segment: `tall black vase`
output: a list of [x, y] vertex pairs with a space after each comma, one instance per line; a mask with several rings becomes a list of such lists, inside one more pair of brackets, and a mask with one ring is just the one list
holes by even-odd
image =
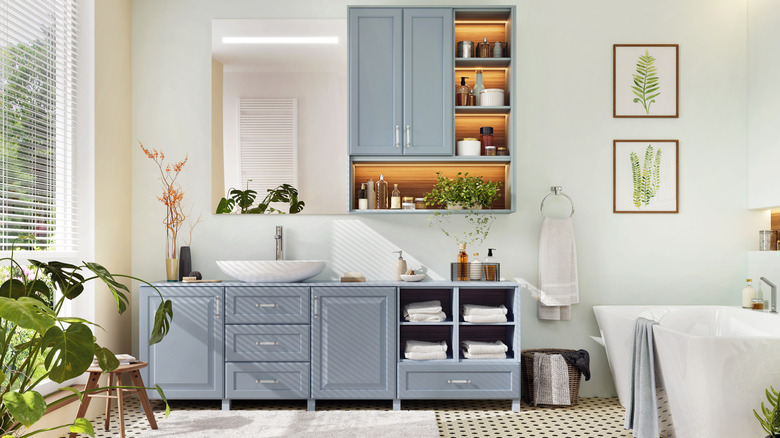
[[187, 277], [192, 271], [190, 246], [183, 246], [180, 248], [179, 259], [179, 281], [182, 281], [183, 277]]

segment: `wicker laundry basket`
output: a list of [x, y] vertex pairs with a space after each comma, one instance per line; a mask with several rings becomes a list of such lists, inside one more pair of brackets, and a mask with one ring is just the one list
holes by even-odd
[[581, 374], [578, 368], [566, 361], [568, 367], [570, 400], [570, 404], [566, 405], [541, 405], [536, 403], [534, 399], [534, 353], [543, 353], [552, 355], [564, 352], [573, 352], [576, 350], [545, 348], [547, 349], [529, 349], [521, 351], [522, 398], [529, 404], [535, 406], [570, 406], [577, 405], [578, 401], [578, 395], [581, 378]]

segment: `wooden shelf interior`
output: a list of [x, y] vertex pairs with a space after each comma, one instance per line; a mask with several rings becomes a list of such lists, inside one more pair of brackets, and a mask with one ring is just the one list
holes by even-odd
[[509, 117], [505, 114], [493, 115], [471, 114], [459, 114], [455, 119], [455, 136], [456, 142], [465, 138], [480, 138], [480, 127], [493, 127], [493, 144], [497, 147], [507, 147], [507, 128]]
[[482, 176], [485, 181], [498, 181], [502, 183], [500, 197], [492, 204], [491, 209], [511, 209], [508, 201], [511, 190], [510, 184], [511, 180], [510, 167], [509, 163], [503, 162], [451, 162], [447, 163], [439, 162], [430, 163], [422, 162], [404, 162], [400, 163], [386, 162], [352, 162], [353, 209], [357, 209], [357, 195], [361, 185], [371, 179], [376, 183], [382, 174], [388, 185], [388, 191], [392, 192], [394, 184], [397, 184], [402, 197], [422, 197], [430, 191], [436, 182], [436, 172], [440, 171], [444, 176], [455, 177], [459, 171], [474, 176]]
[[[509, 358], [515, 356], [514, 335], [515, 327], [510, 325], [461, 325], [459, 328], [459, 338], [460, 342], [467, 340], [486, 342], [494, 342], [498, 340], [502, 341], [508, 347], [507, 356]], [[463, 357], [463, 353], [459, 349], [460, 357]]]
[[471, 19], [472, 18], [464, 19], [458, 18], [464, 15], [456, 12], [455, 27], [455, 47], [457, 47], [457, 42], [464, 41], [472, 41], [474, 44], [474, 50], [476, 51], [479, 43], [483, 42], [484, 38], [487, 38], [487, 42], [491, 44], [491, 48], [494, 47], [496, 41], [500, 41], [502, 46], [502, 57], [506, 57], [510, 56], [510, 44], [511, 40], [510, 23], [508, 19], [495, 19], [491, 20]]
[[476, 75], [477, 69], [482, 70], [483, 74], [483, 86], [486, 88], [497, 88], [505, 90], [504, 97], [505, 105], [509, 100], [508, 91], [509, 87], [509, 79], [508, 68], [485, 68], [463, 67], [458, 67], [454, 70], [455, 78], [454, 76], [455, 83], [453, 87], [460, 85], [461, 77], [467, 77], [466, 82], [469, 87], [473, 89], [475, 85]]
[[420, 289], [416, 288], [408, 289], [401, 288], [400, 293], [400, 303], [399, 308], [400, 312], [399, 319], [402, 322], [406, 321], [404, 318], [403, 307], [411, 303], [422, 302], [436, 300], [440, 301], [443, 310], [447, 316], [447, 320], [455, 320], [452, 316], [452, 293], [451, 289]]
[[458, 309], [459, 315], [459, 321], [463, 322], [462, 305], [467, 304], [471, 304], [497, 307], [503, 304], [508, 309], [507, 320], [510, 322], [514, 320], [513, 310], [514, 289], [470, 289], [461, 288], [459, 300], [460, 308]]
[[448, 348], [447, 354], [449, 359], [453, 357], [452, 332], [454, 326], [448, 325], [432, 325], [403, 325], [400, 327], [399, 358], [405, 358], [405, 349], [407, 340], [412, 340], [428, 342], [437, 342], [446, 341]]

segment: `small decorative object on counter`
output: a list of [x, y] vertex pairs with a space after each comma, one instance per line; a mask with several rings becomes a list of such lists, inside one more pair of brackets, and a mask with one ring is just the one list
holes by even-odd
[[182, 281], [184, 277], [188, 275], [192, 270], [191, 257], [191, 250], [189, 246], [181, 246], [179, 253], [179, 281]]
[[504, 89], [493, 88], [487, 89], [487, 88], [481, 91], [480, 102], [480, 106], [504, 106]]
[[373, 180], [369, 179], [366, 183], [367, 189], [368, 209], [372, 210], [376, 208], [376, 201], [377, 199], [375, 191], [375, 184]]
[[505, 147], [497, 147], [496, 151], [496, 155], [499, 156], [509, 156], [509, 152], [507, 148]]
[[480, 127], [480, 132], [481, 155], [487, 155], [486, 150], [486, 146], [494, 146], [493, 139], [493, 127]]
[[415, 208], [415, 198], [411, 197], [403, 197], [402, 200], [402, 209], [410, 210], [414, 210]]
[[358, 209], [360, 210], [364, 210], [368, 209], [368, 201], [367, 194], [366, 183], [361, 183], [361, 187], [359, 191], [358, 192]]
[[483, 265], [483, 275], [486, 281], [498, 281], [499, 279], [498, 275], [499, 271], [499, 264], [497, 259], [493, 255], [494, 248], [488, 248], [488, 255], [485, 259]]
[[772, 244], [777, 242], [778, 238], [778, 230], [760, 230], [759, 233], [759, 251], [769, 251], [773, 250], [774, 245]]
[[458, 281], [468, 281], [469, 277], [469, 273], [468, 256], [466, 252], [466, 244], [459, 244], [458, 263]]
[[425, 200], [425, 198], [414, 198], [414, 201], [415, 209], [426, 209]]
[[392, 253], [398, 253], [399, 255], [396, 265], [395, 280], [400, 281], [402, 280], [400, 276], [406, 274], [407, 270], [407, 265], [406, 261], [402, 257], [402, 252], [401, 250], [395, 251]]
[[742, 289], [742, 308], [752, 309], [752, 300], [756, 297], [754, 288], [752, 286], [752, 279], [747, 279], [746, 282], [747, 282], [746, 286]]
[[472, 58], [474, 50], [474, 42], [470, 41], [461, 41], [456, 43], [457, 48], [456, 57], [461, 58]]
[[764, 308], [764, 302], [762, 298], [757, 297], [752, 300], [752, 309], [755, 310], [763, 310]]
[[468, 106], [476, 106], [477, 104], [477, 99], [474, 90], [472, 89], [469, 94], [468, 99]]
[[475, 81], [475, 85], [473, 89], [473, 93], [474, 93], [476, 97], [476, 101], [475, 105], [480, 106], [481, 91], [485, 89], [483, 82], [483, 70], [476, 70]]
[[496, 156], [497, 154], [496, 147], [494, 146], [485, 146], [485, 155], [488, 156]]
[[468, 106], [468, 97], [471, 91], [470, 87], [466, 83], [466, 79], [469, 77], [461, 77], [461, 81], [460, 85], [456, 86], [456, 106]]
[[482, 276], [482, 263], [478, 259], [479, 253], [473, 253], [474, 258], [470, 263], [470, 280], [481, 280]]
[[491, 52], [492, 52], [490, 43], [488, 42], [487, 41], [487, 37], [483, 38], [483, 42], [479, 44], [478, 49], [478, 57], [484, 58], [488, 58], [491, 57]]
[[500, 58], [503, 56], [502, 51], [501, 43], [498, 41], [496, 41], [495, 44], [493, 51], [493, 57], [496, 58]]
[[476, 138], [464, 138], [457, 143], [456, 155], [461, 156], [480, 156], [480, 141]]
[[380, 175], [380, 179], [377, 183], [376, 188], [376, 194], [377, 198], [376, 203], [376, 209], [389, 209], [389, 198], [388, 187], [387, 182], [383, 180], [383, 175]]
[[401, 199], [400, 192], [398, 188], [398, 184], [394, 184], [394, 188], [392, 192], [391, 199], [391, 203], [390, 208], [393, 209], [400, 209], [401, 207]]
[[366, 282], [366, 279], [362, 272], [345, 272], [343, 276], [339, 278], [341, 282]]

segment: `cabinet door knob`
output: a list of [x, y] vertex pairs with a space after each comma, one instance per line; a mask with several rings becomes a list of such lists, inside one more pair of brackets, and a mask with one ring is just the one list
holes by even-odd
[[401, 126], [397, 125], [395, 127], [395, 147], [398, 148], [400, 147], [400, 127]]
[[279, 345], [279, 342], [275, 341], [256, 341], [256, 346], [275, 346]]
[[266, 303], [260, 303], [256, 304], [257, 309], [258, 308], [274, 308], [278, 307], [278, 304], [274, 303], [272, 304]]
[[410, 148], [411, 146], [411, 129], [410, 125], [406, 125], [406, 148]]
[[318, 316], [318, 296], [314, 296], [314, 318], [317, 318]]
[[448, 382], [448, 384], [470, 384], [471, 382], [470, 380], [464, 379], [449, 379]]
[[279, 380], [275, 379], [271, 380], [265, 379], [260, 379], [255, 381], [258, 384], [277, 384]]

